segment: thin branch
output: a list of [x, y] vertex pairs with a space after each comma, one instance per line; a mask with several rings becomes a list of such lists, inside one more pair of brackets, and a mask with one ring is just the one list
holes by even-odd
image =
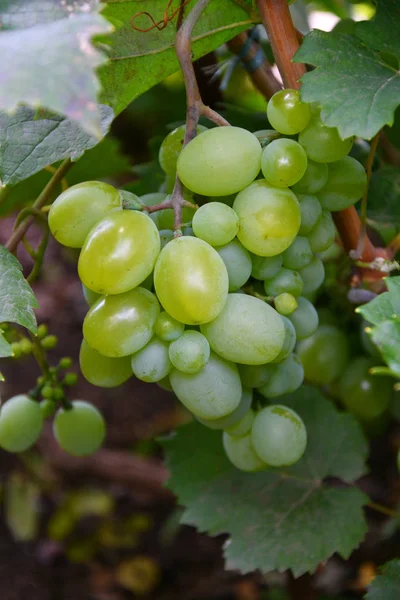
[[[249, 73], [255, 87], [263, 94], [266, 99], [270, 99], [275, 93], [281, 89], [281, 85], [275, 77], [269, 64], [264, 56], [262, 64]], [[228, 44], [229, 49], [236, 55], [240, 55], [242, 49], [248, 40], [248, 35], [246, 32], [242, 32], [229, 41]], [[252, 41], [246, 54], [242, 59], [243, 63], [250, 63], [255, 57], [260, 47], [255, 41]]]
[[380, 130], [372, 140], [366, 166], [367, 182], [366, 188], [362, 199], [360, 213], [360, 220], [361, 222], [359, 239], [356, 250], [349, 255], [356, 260], [362, 257], [367, 236], [367, 206], [369, 186], [372, 172], [372, 168], [380, 136]]
[[[360, 238], [361, 226], [360, 218], [354, 206], [350, 206], [352, 207], [333, 213], [333, 218], [340, 235], [345, 251], [349, 253], [357, 247]], [[364, 262], [369, 263], [375, 259], [376, 255], [376, 250], [374, 246], [367, 236], [365, 236], [363, 252], [361, 258]]]
[[269, 39], [278, 68], [285, 86], [290, 88], [299, 89], [300, 85], [299, 80], [306, 72], [306, 68], [304, 64], [300, 63], [293, 63], [292, 59], [299, 47], [299, 43], [297, 33], [292, 21], [287, 0], [257, 0], [257, 5]]
[[[39, 210], [43, 206], [49, 202], [55, 189], [61, 182], [64, 177], [71, 167], [72, 163], [70, 159], [66, 159], [61, 164], [39, 196], [32, 206], [32, 208]], [[11, 252], [15, 252], [20, 242], [27, 232], [35, 218], [31, 215], [26, 218], [23, 222], [19, 224], [6, 244], [6, 248]]]

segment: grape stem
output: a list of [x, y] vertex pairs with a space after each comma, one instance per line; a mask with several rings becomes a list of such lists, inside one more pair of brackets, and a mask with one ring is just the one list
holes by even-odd
[[[46, 204], [51, 201], [54, 191], [61, 182], [66, 174], [72, 166], [72, 161], [68, 158], [62, 162], [52, 177], [33, 204], [32, 209], [40, 210]], [[19, 244], [27, 232], [34, 221], [34, 217], [31, 213], [19, 224], [5, 245], [8, 250], [13, 253], [15, 252]]]
[[[307, 72], [304, 64], [291, 62], [293, 57], [299, 47], [299, 35], [293, 25], [288, 5], [287, 0], [257, 0], [258, 8], [270, 41], [275, 59], [285, 86], [297, 89], [301, 88], [299, 79]], [[332, 214], [345, 250], [349, 253], [358, 247], [362, 229], [360, 219], [355, 208], [351, 207]], [[377, 250], [365, 234], [363, 238], [363, 249], [360, 258], [365, 262], [371, 263], [377, 256]]]
[[[262, 63], [255, 69], [248, 73], [253, 83], [266, 99], [270, 99], [274, 94], [280, 90], [282, 86], [275, 77], [269, 64], [264, 56]], [[241, 51], [248, 39], [248, 34], [245, 32], [241, 32], [231, 40], [227, 44], [230, 50], [235, 54], [240, 56]], [[241, 59], [245, 64], [250, 63], [256, 57], [259, 46], [253, 40], [246, 54], [247, 55]]]
[[[224, 118], [211, 108], [203, 103], [199, 89], [192, 61], [191, 42], [191, 37], [194, 26], [211, 0], [198, 0], [177, 31], [175, 44], [176, 54], [182, 71], [186, 92], [187, 105], [186, 118], [186, 129], [183, 147], [196, 136], [196, 130], [200, 116], [204, 116], [218, 126], [226, 126], [230, 125]], [[145, 208], [149, 213], [168, 208], [174, 209], [174, 228], [176, 237], [182, 235], [181, 227], [182, 223], [182, 207], [188, 207], [196, 210], [197, 206], [186, 201], [183, 196], [183, 186], [177, 174], [173, 191], [169, 200], [157, 205]]]

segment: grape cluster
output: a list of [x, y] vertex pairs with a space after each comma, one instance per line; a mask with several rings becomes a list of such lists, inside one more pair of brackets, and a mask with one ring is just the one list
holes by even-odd
[[[80, 363], [83, 375], [92, 384], [105, 387], [118, 386], [134, 375], [139, 379], [170, 389], [202, 425], [223, 431], [223, 443], [227, 456], [237, 468], [247, 471], [290, 465], [302, 458], [307, 442], [306, 428], [298, 414], [275, 400], [300, 388], [305, 370], [294, 349], [318, 330], [318, 315], [311, 301], [324, 279], [324, 265], [319, 255], [333, 244], [336, 230], [330, 212], [352, 206], [363, 194], [367, 179], [362, 165], [347, 155], [352, 146], [352, 139], [341, 140], [336, 129], [323, 126], [317, 108], [302, 103], [297, 90], [283, 90], [274, 95], [268, 104], [267, 117], [274, 129], [252, 133], [239, 127], [198, 128], [197, 136], [184, 147], [184, 125], [171, 132], [161, 145], [159, 159], [167, 178], [162, 191], [137, 198], [139, 210], [124, 210], [121, 193], [106, 183], [92, 182], [76, 185], [63, 192], [51, 207], [48, 220], [53, 236], [62, 244], [81, 249], [77, 267], [89, 309], [84, 321]], [[164, 201], [177, 173], [184, 187], [185, 200], [202, 204], [195, 212], [187, 205], [183, 211], [183, 236], [174, 237], [174, 214], [170, 207], [147, 215], [146, 209]], [[64, 415], [65, 422], [55, 427], [56, 435], [67, 436], [75, 409]], [[80, 427], [87, 432], [93, 427], [84, 415]]]

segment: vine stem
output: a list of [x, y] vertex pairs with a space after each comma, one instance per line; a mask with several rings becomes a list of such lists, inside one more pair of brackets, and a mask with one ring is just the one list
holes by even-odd
[[[293, 25], [288, 5], [287, 0], [257, 0], [257, 5], [269, 38], [278, 68], [285, 86], [297, 89], [301, 88], [299, 80], [306, 72], [306, 66], [301, 63], [293, 63], [292, 59], [299, 47], [299, 36]], [[355, 250], [358, 246], [362, 229], [361, 221], [354, 206], [332, 214], [341, 238], [344, 248], [348, 253]], [[377, 251], [365, 233], [363, 251], [360, 257], [364, 262], [371, 262], [377, 257]]]
[[[69, 158], [63, 161], [32, 206], [33, 209], [39, 210], [50, 201], [53, 193], [73, 164]], [[31, 226], [34, 220], [34, 216], [30, 215], [24, 221], [19, 224], [5, 245], [10, 252], [15, 252], [19, 244]]]
[[[196, 135], [196, 130], [200, 116], [202, 115], [219, 126], [226, 126], [230, 124], [224, 118], [211, 108], [203, 103], [199, 89], [192, 61], [191, 42], [191, 37], [193, 29], [200, 16], [211, 0], [198, 0], [177, 31], [175, 45], [176, 53], [181, 69], [184, 81], [186, 92], [187, 107], [186, 116], [186, 128], [184, 142], [183, 146], [189, 143]], [[196, 206], [186, 201], [183, 196], [183, 186], [177, 174], [173, 191], [169, 200], [158, 205], [145, 208], [149, 213], [168, 208], [174, 209], [174, 222], [175, 236], [181, 236], [182, 214], [182, 208], [187, 206], [196, 210]]]

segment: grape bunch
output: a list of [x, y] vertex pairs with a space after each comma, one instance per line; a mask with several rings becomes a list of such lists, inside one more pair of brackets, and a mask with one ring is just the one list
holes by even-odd
[[[166, 137], [160, 148], [159, 160], [166, 177], [162, 190], [135, 199], [134, 210], [126, 210], [123, 194], [107, 183], [88, 182], [68, 188], [52, 205], [48, 222], [55, 239], [68, 246], [81, 249], [77, 268], [89, 309], [83, 323], [83, 339], [80, 351], [80, 367], [85, 378], [95, 386], [116, 387], [132, 377], [172, 390], [185, 407], [205, 426], [222, 431], [223, 445], [229, 459], [239, 470], [252, 471], [295, 464], [303, 455], [307, 442], [307, 431], [300, 417], [284, 403], [284, 397], [303, 385], [304, 367], [294, 350], [317, 332], [318, 314], [312, 302], [325, 277], [321, 254], [333, 245], [336, 232], [331, 212], [352, 206], [363, 194], [367, 179], [363, 166], [348, 155], [354, 140], [340, 138], [336, 129], [324, 126], [317, 108], [301, 102], [298, 90], [281, 90], [268, 103], [267, 116], [274, 129], [252, 133], [234, 125], [209, 129], [199, 126], [196, 137], [184, 147], [185, 126], [178, 127]], [[174, 211], [170, 207], [148, 214], [148, 209], [167, 199], [177, 173], [184, 187], [183, 235], [174, 236]], [[71, 425], [65, 418], [55, 431], [66, 436]], [[82, 417], [81, 430], [93, 427]]]

